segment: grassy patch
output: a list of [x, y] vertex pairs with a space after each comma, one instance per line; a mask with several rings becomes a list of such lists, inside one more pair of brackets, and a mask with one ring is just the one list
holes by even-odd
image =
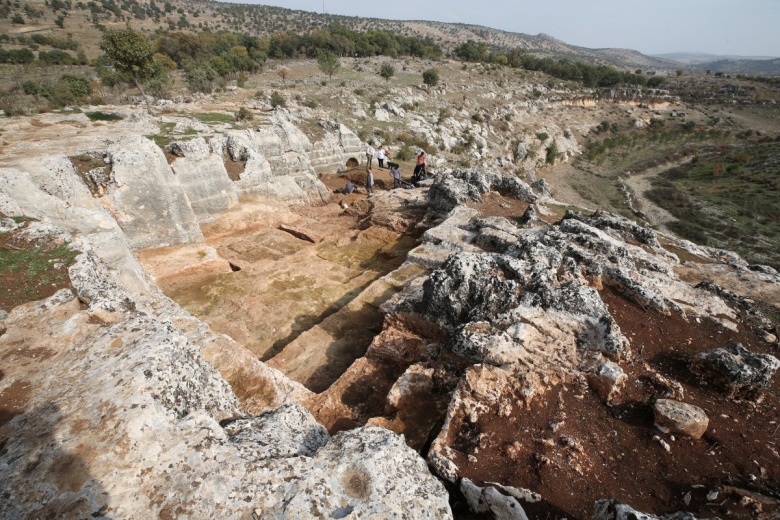
[[91, 112], [85, 112], [86, 116], [92, 121], [115, 121], [120, 120], [123, 118], [116, 114], [109, 113], [100, 111], [95, 111]]
[[777, 173], [780, 169], [780, 143], [748, 144], [738, 149], [729, 149], [703, 156], [695, 162], [670, 170], [657, 179], [648, 195], [655, 203], [672, 213], [678, 220], [669, 226], [672, 230], [689, 240], [712, 247], [735, 250], [751, 262], [771, 265], [780, 270], [780, 180]]
[[157, 134], [151, 135], [144, 136], [155, 142], [159, 148], [164, 148], [174, 140], [173, 136]]
[[205, 123], [231, 123], [235, 122], [235, 116], [231, 114], [228, 114], [212, 112], [210, 113], [200, 113], [192, 114], [193, 117], [199, 121]]
[[50, 296], [60, 289], [70, 285], [67, 269], [73, 262], [78, 253], [65, 245], [50, 247], [28, 244], [14, 243], [10, 234], [0, 236], [0, 309], [9, 310], [18, 305]]

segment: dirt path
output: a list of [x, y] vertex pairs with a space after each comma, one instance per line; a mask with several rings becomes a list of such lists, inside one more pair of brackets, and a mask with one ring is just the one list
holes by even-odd
[[676, 219], [671, 213], [657, 205], [648, 198], [645, 194], [652, 189], [652, 180], [667, 171], [690, 162], [693, 157], [687, 157], [681, 160], [653, 167], [638, 173], [633, 173], [622, 179], [622, 183], [627, 187], [634, 199], [632, 203], [635, 210], [641, 211], [644, 214], [647, 221], [651, 226], [667, 231], [666, 225]]

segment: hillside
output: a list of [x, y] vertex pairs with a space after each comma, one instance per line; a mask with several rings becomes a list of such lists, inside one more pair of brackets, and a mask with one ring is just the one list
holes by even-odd
[[[136, 28], [151, 32], [159, 30], [226, 30], [265, 37], [284, 32], [299, 34], [336, 24], [358, 31], [385, 30], [396, 34], [431, 38], [447, 51], [468, 40], [482, 42], [495, 49], [519, 48], [540, 57], [561, 58], [595, 64], [609, 64], [628, 69], [673, 69], [680, 66], [672, 61], [648, 57], [636, 51], [623, 49], [590, 49], [571, 45], [545, 34], [531, 35], [504, 31], [476, 25], [415, 20], [401, 21], [321, 14], [269, 6], [235, 4], [201, 1], [172, 0], [161, 5], [151, 0], [104, 1], [100, 4], [65, 1], [30, 0], [18, 6], [5, 6], [0, 14], [0, 33], [12, 36], [38, 34], [69, 34], [84, 47], [90, 59], [98, 54], [97, 43], [99, 36], [98, 25], [128, 24]], [[11, 22], [17, 14], [24, 20], [24, 24]]]

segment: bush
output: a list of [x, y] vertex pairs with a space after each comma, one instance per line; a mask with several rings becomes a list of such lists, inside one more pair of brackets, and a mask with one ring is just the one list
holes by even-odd
[[46, 63], [48, 65], [72, 65], [77, 61], [70, 53], [57, 49], [49, 51], [42, 51], [38, 53], [38, 58], [42, 63]]
[[546, 163], [551, 165], [555, 163], [555, 161], [559, 154], [559, 151], [557, 143], [554, 139], [551, 144], [547, 149]]
[[436, 86], [439, 82], [439, 75], [438, 71], [434, 68], [430, 68], [426, 70], [422, 74], [424, 84], [430, 87]]
[[545, 142], [549, 137], [549, 135], [545, 132], [540, 132], [536, 134], [536, 136], [541, 142]]
[[58, 83], [66, 87], [72, 95], [78, 98], [87, 96], [92, 93], [92, 89], [90, 80], [84, 76], [75, 76], [65, 74], [58, 81]]
[[242, 106], [235, 115], [236, 121], [249, 121], [253, 119], [254, 115], [252, 111]]
[[380, 76], [389, 82], [389, 79], [394, 75], [395, 71], [393, 67], [390, 63], [386, 62], [381, 65], [380, 72]]
[[398, 161], [407, 161], [413, 159], [414, 155], [411, 149], [408, 145], [404, 145], [398, 150], [394, 156], [394, 159]]
[[6, 50], [0, 49], [0, 63], [19, 64], [28, 64], [35, 60], [35, 54], [29, 49], [14, 49]]
[[286, 101], [283, 95], [278, 92], [279, 91], [274, 91], [270, 97], [270, 103], [273, 108], [282, 107], [286, 107]]
[[23, 90], [26, 95], [37, 95], [39, 92], [39, 87], [38, 83], [32, 80], [27, 80], [23, 82], [22, 87]]
[[30, 111], [24, 100], [23, 96], [4, 92], [0, 96], [0, 109], [4, 111], [6, 116], [10, 117], [24, 115], [28, 114]]
[[211, 93], [214, 89], [215, 81], [218, 77], [217, 73], [207, 62], [200, 60], [185, 60], [183, 64], [185, 79], [191, 91], [196, 92]]

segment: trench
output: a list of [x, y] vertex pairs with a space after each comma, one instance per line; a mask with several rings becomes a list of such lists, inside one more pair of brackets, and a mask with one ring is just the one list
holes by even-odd
[[[405, 436], [408, 445], [424, 454], [441, 428], [450, 398], [464, 365], [462, 360], [438, 347], [447, 340], [441, 331], [413, 315], [386, 317], [380, 307], [428, 269], [408, 259], [410, 251], [419, 245], [417, 223], [422, 220], [427, 207], [398, 203], [398, 197], [412, 196], [410, 192], [384, 197], [383, 172], [377, 172], [379, 195], [369, 200], [364, 193], [340, 195], [329, 204], [315, 206], [291, 205], [269, 200], [247, 200], [201, 228], [206, 239], [201, 243], [138, 251], [137, 256], [165, 294], [217, 332], [230, 336], [264, 362], [313, 392], [301, 403], [332, 433], [366, 424], [385, 427]], [[526, 204], [494, 194], [486, 194], [480, 211], [516, 218], [526, 210]], [[389, 397], [402, 375], [405, 389], [400, 400]], [[343, 186], [343, 176], [322, 180], [331, 188]], [[341, 209], [341, 201], [350, 205], [349, 211]]]

